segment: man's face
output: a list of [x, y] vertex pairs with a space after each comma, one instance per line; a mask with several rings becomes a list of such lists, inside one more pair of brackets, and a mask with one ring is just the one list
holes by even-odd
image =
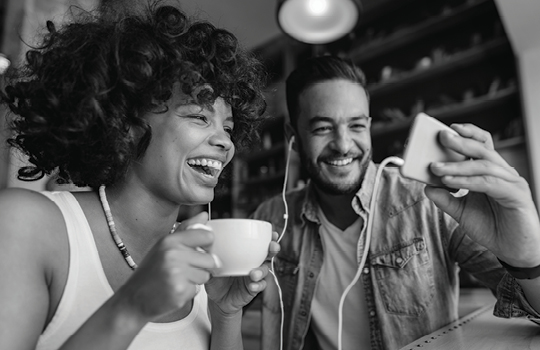
[[358, 84], [344, 79], [336, 79], [321, 82], [307, 88], [299, 97], [299, 113], [297, 123], [300, 156], [312, 181], [319, 190], [332, 195], [351, 194], [355, 193], [359, 190], [372, 154], [371, 149], [369, 106], [368, 100], [364, 88]]

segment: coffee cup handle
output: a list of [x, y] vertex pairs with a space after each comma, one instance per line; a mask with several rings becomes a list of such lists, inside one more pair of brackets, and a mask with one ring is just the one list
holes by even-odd
[[[207, 251], [200, 247], [196, 247], [196, 250], [200, 252], [209, 253], [212, 257], [216, 266], [216, 268], [221, 268], [223, 265], [221, 261], [218, 256], [212, 253], [207, 252]], [[190, 225], [185, 229], [200, 229], [209, 231], [213, 230], [208, 226], [200, 223], [196, 223], [191, 225]]]

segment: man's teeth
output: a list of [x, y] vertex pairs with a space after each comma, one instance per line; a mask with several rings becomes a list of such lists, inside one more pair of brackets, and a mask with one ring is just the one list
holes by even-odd
[[203, 166], [208, 167], [213, 169], [211, 170], [216, 170], [220, 171], [223, 167], [223, 163], [220, 161], [208, 159], [189, 159], [187, 163], [191, 166]]
[[354, 158], [346, 158], [348, 159], [333, 160], [326, 162], [329, 164], [335, 166], [344, 166], [349, 164], [352, 163], [353, 159]]

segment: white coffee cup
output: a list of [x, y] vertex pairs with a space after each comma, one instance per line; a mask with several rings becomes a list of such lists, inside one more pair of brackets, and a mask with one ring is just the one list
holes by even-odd
[[268, 255], [268, 251], [272, 236], [272, 225], [268, 222], [259, 220], [227, 218], [228, 219], [217, 219], [208, 221], [206, 225], [213, 229], [214, 235], [214, 242], [209, 252], [218, 256], [222, 266], [211, 271], [214, 277], [235, 276], [243, 276], [248, 275], [251, 270], [262, 265]]

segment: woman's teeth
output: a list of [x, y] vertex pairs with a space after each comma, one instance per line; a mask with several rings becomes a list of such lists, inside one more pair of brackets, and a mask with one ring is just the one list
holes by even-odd
[[213, 177], [217, 175], [221, 171], [223, 167], [223, 163], [220, 161], [209, 159], [189, 159], [187, 162], [189, 166], [199, 171], [205, 175], [211, 176]]

